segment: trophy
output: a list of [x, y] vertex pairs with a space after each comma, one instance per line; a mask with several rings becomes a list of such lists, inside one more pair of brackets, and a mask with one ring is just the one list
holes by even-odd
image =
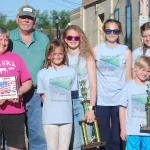
[[17, 85], [16, 78], [15, 76], [12, 76], [8, 77], [0, 77], [0, 100], [5, 100], [14, 99], [18, 99], [18, 94]]
[[[105, 145], [105, 142], [102, 142], [100, 137], [100, 133], [99, 131], [97, 118], [95, 118], [94, 123], [91, 124], [93, 124], [94, 132], [94, 136], [93, 136], [89, 138], [88, 135], [86, 127], [87, 122], [85, 118], [85, 120], [81, 120], [80, 123], [82, 130], [84, 142], [84, 145], [82, 145], [82, 149], [85, 149], [97, 147]], [[84, 86], [86, 86], [86, 82], [85, 80], [81, 80], [80, 82], [79, 80], [79, 84], [81, 88], [81, 93], [84, 99], [81, 103], [83, 107], [84, 111], [84, 114], [87, 113], [90, 105], [90, 100], [87, 100], [87, 88]]]
[[150, 84], [147, 84], [147, 89], [148, 87], [147, 94], [148, 94], [146, 106], [146, 115], [147, 113], [146, 117], [147, 121], [147, 126], [141, 126], [140, 131], [146, 133], [150, 133]]

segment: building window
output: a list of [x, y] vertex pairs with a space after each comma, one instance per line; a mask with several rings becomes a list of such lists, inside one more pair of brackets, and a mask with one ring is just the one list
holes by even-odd
[[126, 7], [126, 11], [124, 12], [126, 12], [125, 16], [126, 22], [126, 35], [125, 40], [126, 46], [127, 44], [129, 48], [132, 49], [132, 13], [131, 4], [127, 4]]
[[119, 21], [119, 8], [116, 8], [114, 11], [114, 19]]

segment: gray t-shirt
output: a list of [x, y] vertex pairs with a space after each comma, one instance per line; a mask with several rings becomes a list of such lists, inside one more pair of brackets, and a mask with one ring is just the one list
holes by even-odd
[[125, 122], [126, 134], [129, 135], [137, 135], [150, 136], [150, 134], [146, 133], [141, 133], [140, 130], [140, 125], [145, 126], [147, 125], [146, 112], [145, 105], [147, 102], [148, 92], [147, 94], [148, 87], [147, 89], [147, 84], [150, 84], [149, 80], [145, 85], [141, 85], [141, 86], [136, 84], [133, 80], [129, 80], [124, 86], [121, 92], [120, 103], [120, 105], [126, 107], [125, 111], [126, 113], [125, 118]]
[[[78, 84], [79, 93], [79, 97], [81, 101], [84, 100], [81, 89], [82, 87], [82, 86], [86, 88], [87, 92], [87, 99], [90, 99], [90, 88], [88, 75], [88, 71], [86, 63], [86, 60], [78, 55], [74, 56], [72, 56], [68, 53], [69, 66], [75, 69], [77, 74]], [[81, 81], [83, 81], [82, 83], [81, 85]]]
[[[132, 68], [134, 68], [135, 60], [139, 57], [143, 55], [143, 49], [144, 48], [140, 47], [136, 49], [135, 49], [132, 54]], [[146, 54], [146, 56], [150, 56], [150, 49], [147, 49], [145, 56]]]
[[96, 52], [97, 54], [95, 58], [97, 67], [97, 105], [104, 106], [115, 106], [119, 105], [120, 96], [120, 92], [122, 88], [125, 83], [125, 74], [126, 56], [126, 51], [128, 47], [127, 46], [118, 44], [115, 48], [112, 49], [107, 47], [106, 43], [101, 43], [96, 46]]
[[37, 82], [38, 84], [37, 89], [37, 93], [44, 93], [45, 95], [45, 97], [43, 105], [43, 116], [42, 121], [43, 119], [43, 124], [55, 124], [72, 123], [72, 108], [71, 91], [75, 91], [78, 89], [77, 84], [77, 78], [76, 73], [74, 69], [67, 67], [69, 66], [63, 66], [65, 67], [55, 70], [56, 69], [50, 67], [47, 69], [45, 68], [39, 71], [37, 78], [38, 79]]

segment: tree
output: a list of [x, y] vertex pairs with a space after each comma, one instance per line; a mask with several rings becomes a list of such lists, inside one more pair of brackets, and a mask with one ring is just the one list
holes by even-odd
[[6, 15], [0, 14], [0, 25], [1, 27], [5, 27], [6, 22], [7, 18], [6, 20], [7, 16]]
[[5, 26], [9, 31], [14, 29], [18, 27], [17, 26], [16, 20], [12, 20], [10, 19]]
[[70, 12], [68, 11], [63, 10], [59, 12], [58, 12], [55, 10], [51, 11], [50, 12], [51, 17], [50, 17], [53, 23], [52, 24], [54, 29], [55, 27], [56, 29], [57, 25], [56, 19], [59, 19], [59, 23], [58, 21], [59, 25], [59, 28], [62, 29], [66, 28], [67, 25], [70, 21], [69, 16]]
[[40, 13], [40, 11], [37, 11], [37, 17], [36, 24], [36, 28], [40, 29], [41, 27], [45, 29], [50, 29], [51, 27], [51, 23], [49, 19], [49, 16], [48, 11], [44, 11], [43, 13]]

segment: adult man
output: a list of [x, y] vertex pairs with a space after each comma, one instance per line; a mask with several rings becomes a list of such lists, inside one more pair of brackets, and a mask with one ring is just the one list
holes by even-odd
[[17, 25], [18, 23], [18, 28], [15, 29], [10, 32], [10, 36], [11, 42], [10, 49], [11, 47], [12, 51], [18, 54], [22, 57], [26, 64], [32, 77], [33, 84], [33, 88], [28, 93], [24, 95], [25, 106], [26, 106], [28, 136], [29, 146], [29, 150], [47, 150], [46, 143], [43, 130], [42, 123], [42, 114], [41, 101], [39, 96], [36, 91], [37, 85], [37, 73], [43, 65], [45, 53], [46, 46], [49, 41], [46, 35], [41, 32], [35, 31], [33, 28], [34, 25], [36, 20], [36, 10], [32, 7], [28, 5], [24, 6], [22, 6], [18, 11], [18, 13], [16, 19]]

